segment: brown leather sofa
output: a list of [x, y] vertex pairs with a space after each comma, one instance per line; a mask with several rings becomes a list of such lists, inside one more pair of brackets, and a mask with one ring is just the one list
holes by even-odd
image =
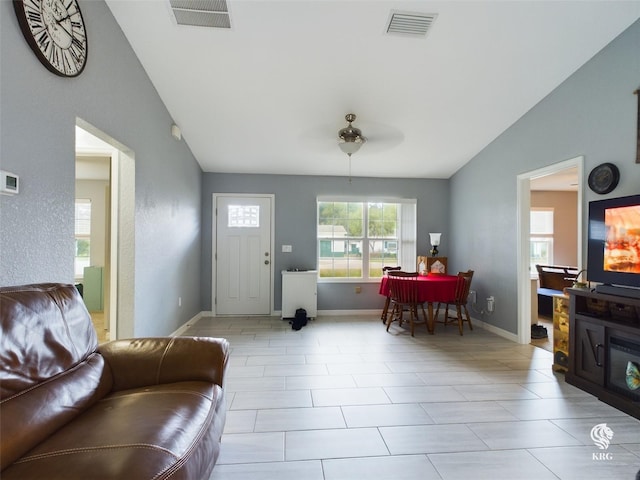
[[73, 285], [40, 284], [0, 288], [0, 456], [2, 480], [70, 479], [208, 479], [218, 458], [226, 411], [222, 386], [228, 359], [229, 346], [227, 340], [201, 337], [140, 338], [114, 341], [98, 346], [96, 334], [81, 297]]

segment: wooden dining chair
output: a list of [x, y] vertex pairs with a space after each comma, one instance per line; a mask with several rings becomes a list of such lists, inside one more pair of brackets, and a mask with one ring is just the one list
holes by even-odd
[[424, 307], [424, 303], [419, 300], [419, 293], [418, 272], [395, 272], [394, 276], [390, 274], [388, 279], [389, 285], [389, 293], [391, 300], [391, 309], [387, 316], [386, 322], [386, 330], [389, 331], [390, 326], [393, 321], [398, 321], [399, 326], [402, 326], [404, 320], [403, 316], [406, 311], [409, 315], [410, 330], [411, 336], [414, 336], [414, 328], [416, 323], [420, 323], [418, 308], [422, 310], [424, 322], [428, 329], [427, 315]]
[[[465, 272], [459, 272], [454, 297], [450, 302], [441, 302], [445, 304], [445, 312], [443, 321], [439, 322], [446, 325], [457, 321], [459, 329], [460, 335], [463, 335], [463, 323], [465, 320], [468, 324], [471, 331], [473, 328], [470, 316], [466, 305], [474, 272], [472, 269]], [[449, 316], [449, 305], [455, 305], [456, 311], [456, 316]], [[438, 317], [440, 309], [440, 303], [438, 303], [434, 321], [438, 322]], [[462, 310], [464, 310], [464, 318], [463, 314]]]
[[[390, 297], [391, 296], [387, 295], [383, 308], [381, 316], [382, 323], [386, 323], [386, 318], [388, 311], [390, 303]], [[382, 268], [383, 276], [388, 276], [389, 272], [401, 271], [401, 266], [386, 266]]]

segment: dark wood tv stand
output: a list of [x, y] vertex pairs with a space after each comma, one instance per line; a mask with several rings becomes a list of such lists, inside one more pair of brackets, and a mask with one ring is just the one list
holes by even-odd
[[566, 289], [570, 297], [569, 366], [565, 376], [567, 382], [594, 395], [604, 402], [640, 420], [640, 388], [633, 390], [626, 385], [624, 367], [630, 360], [640, 365], [640, 299], [600, 293], [587, 289]]

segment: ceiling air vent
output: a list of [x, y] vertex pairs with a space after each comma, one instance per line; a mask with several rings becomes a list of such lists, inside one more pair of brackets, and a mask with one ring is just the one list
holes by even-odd
[[390, 15], [386, 33], [420, 37], [424, 37], [437, 17], [437, 14], [430, 14], [392, 11]]
[[215, 28], [230, 28], [230, 19], [226, 0], [169, 0], [170, 5], [174, 13], [176, 20], [179, 25], [195, 26]]

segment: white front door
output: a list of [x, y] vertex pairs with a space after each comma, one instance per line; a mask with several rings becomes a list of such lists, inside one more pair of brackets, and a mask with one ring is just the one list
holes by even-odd
[[271, 220], [272, 196], [245, 196], [221, 195], [215, 197], [214, 213], [216, 229], [216, 239], [214, 259], [216, 274], [215, 310], [217, 315], [271, 315], [271, 301], [272, 258], [271, 245]]

